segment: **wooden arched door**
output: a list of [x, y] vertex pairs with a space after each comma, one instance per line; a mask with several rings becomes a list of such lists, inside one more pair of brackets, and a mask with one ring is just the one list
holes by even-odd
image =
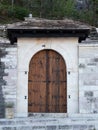
[[35, 112], [42, 113], [40, 112], [53, 113], [66, 113], [67, 111], [67, 91], [66, 74], [66, 66], [64, 60], [61, 55], [54, 51], [50, 50], [44, 50], [39, 52], [33, 56], [30, 62], [29, 69], [28, 87], [28, 112]]

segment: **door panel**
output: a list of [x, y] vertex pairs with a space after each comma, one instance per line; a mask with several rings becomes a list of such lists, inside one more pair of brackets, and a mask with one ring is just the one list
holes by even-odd
[[34, 54], [34, 56], [31, 60], [29, 67], [28, 91], [28, 111], [31, 112], [45, 112], [58, 113], [67, 112], [67, 94], [66, 77], [66, 66], [64, 61], [61, 55], [54, 51], [50, 50], [46, 50], [38, 52], [35, 56]]

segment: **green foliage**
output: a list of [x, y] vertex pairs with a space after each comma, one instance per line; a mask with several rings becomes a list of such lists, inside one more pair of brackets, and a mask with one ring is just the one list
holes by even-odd
[[83, 10], [81, 11], [80, 11], [76, 14], [78, 14], [78, 20], [82, 21], [83, 22], [90, 23], [88, 24], [93, 24], [93, 20], [92, 19], [93, 15], [93, 11], [91, 10], [87, 11], [89, 10]]
[[6, 16], [7, 14], [8, 8], [7, 10], [7, 5], [0, 4], [0, 15], [2, 15]]
[[96, 25], [98, 28], [98, 0], [90, 0], [92, 6], [93, 16], [92, 17], [93, 21], [93, 25]]
[[3, 18], [3, 16], [7, 17], [16, 18], [22, 20], [24, 19], [24, 17], [28, 16], [29, 12], [28, 9], [27, 9], [23, 7], [17, 6], [13, 6], [13, 7], [10, 5], [4, 4], [0, 4], [0, 14]]
[[29, 12], [28, 10], [22, 7], [17, 6], [13, 8], [14, 17], [22, 20], [24, 19], [24, 17], [28, 16]]
[[66, 3], [65, 10], [65, 16], [70, 17], [74, 17], [76, 13], [75, 4], [76, 3], [72, 0], [68, 0]]
[[73, 0], [67, 0], [69, 1], [65, 0], [60, 1], [62, 0], [33, 0], [31, 4], [30, 4], [31, 6], [29, 8], [31, 11], [33, 15], [34, 16], [48, 18], [55, 19], [53, 18], [57, 19], [61, 19], [67, 16], [68, 17], [72, 16], [73, 14], [74, 16], [75, 8], [75, 4]]
[[51, 13], [52, 14], [51, 18], [54, 18], [61, 19], [65, 17], [65, 8], [66, 4], [65, 0], [62, 0], [62, 2], [59, 0], [53, 0], [52, 8]]
[[11, 4], [11, 0], [0, 0], [0, 3], [4, 5], [10, 5]]
[[0, 17], [8, 17], [13, 19], [15, 18], [24, 20], [23, 19], [26, 15], [27, 17], [29, 13], [32, 13], [33, 17], [39, 17], [51, 19], [58, 19], [69, 18], [82, 21], [85, 22], [98, 26], [98, 0], [88, 0], [87, 3], [88, 4], [86, 9], [78, 10], [76, 8], [76, 1], [74, 0], [0, 0]]

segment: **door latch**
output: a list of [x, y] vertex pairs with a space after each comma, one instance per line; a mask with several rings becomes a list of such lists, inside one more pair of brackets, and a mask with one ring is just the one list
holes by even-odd
[[71, 98], [70, 94], [69, 97], [68, 95], [69, 99]]
[[27, 99], [27, 96], [24, 96], [24, 99]]

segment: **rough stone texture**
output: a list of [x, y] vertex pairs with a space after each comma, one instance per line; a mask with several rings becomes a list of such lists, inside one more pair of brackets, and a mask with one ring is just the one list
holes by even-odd
[[[83, 119], [85, 118], [76, 118], [78, 117], [70, 118], [71, 117], [65, 118], [35, 118], [31, 117], [33, 118], [24, 118], [10, 119], [0, 120], [0, 130], [97, 130], [98, 126], [98, 118], [95, 120], [89, 118]], [[4, 124], [5, 122], [5, 126]]]
[[98, 113], [98, 44], [81, 44], [79, 47], [79, 99], [80, 113]]
[[[7, 40], [7, 42], [5, 41], [4, 43], [4, 40], [2, 44], [0, 40], [0, 118], [4, 118], [6, 111], [6, 107], [14, 107], [16, 102], [16, 78], [17, 80], [16, 74], [17, 60], [16, 55], [17, 57], [17, 49], [16, 45], [12, 46]], [[13, 106], [11, 106], [12, 104], [13, 102]]]
[[92, 27], [81, 22], [69, 19], [65, 18], [67, 19], [59, 20], [51, 20], [47, 19], [35, 18], [27, 18], [29, 17], [25, 18], [25, 21], [20, 23], [21, 22], [18, 22], [13, 24], [9, 24], [8, 23], [7, 28], [18, 29], [16, 28], [21, 29], [36, 29], [34, 28], [39, 29], [89, 29]]
[[3, 118], [5, 115], [5, 99], [4, 98], [2, 86], [5, 85], [6, 85], [6, 81], [4, 81], [3, 76], [7, 75], [6, 74], [4, 71], [5, 67], [4, 62], [1, 61], [1, 58], [5, 56], [7, 54], [5, 50], [5, 47], [4, 49], [1, 45], [0, 48], [0, 118]]
[[[0, 37], [5, 38], [6, 36], [6, 26], [4, 25], [0, 25]], [[0, 40], [1, 40], [1, 39], [0, 38]]]

